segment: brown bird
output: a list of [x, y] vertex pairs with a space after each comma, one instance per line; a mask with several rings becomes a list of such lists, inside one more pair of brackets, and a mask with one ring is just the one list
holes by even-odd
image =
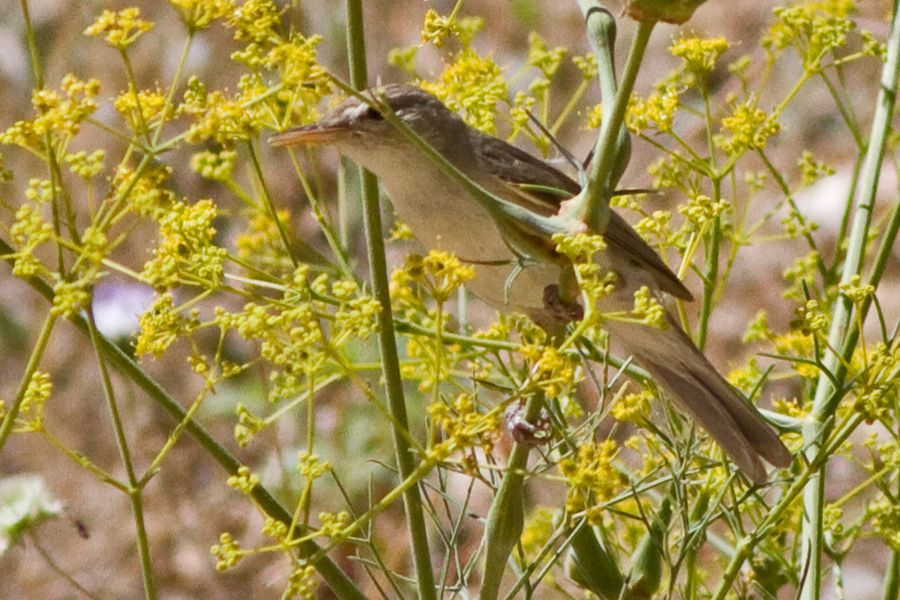
[[[476, 277], [468, 284], [471, 292], [499, 310], [524, 312], [540, 323], [558, 318], [547, 313], [546, 289], [559, 283], [562, 266], [559, 260], [543, 260], [510, 277], [522, 261], [488, 210], [449, 176], [370, 104], [352, 96], [325, 115], [318, 123], [286, 131], [270, 140], [276, 146], [327, 144], [380, 178], [398, 214], [425, 247], [447, 250], [475, 267]], [[665, 330], [611, 319], [603, 323], [610, 333], [711, 436], [753, 482], [762, 483], [768, 478], [760, 457], [779, 467], [788, 467], [792, 455], [752, 405], [719, 374], [669, 314]], [[560, 171], [508, 143], [475, 130], [431, 94], [410, 85], [389, 85], [366, 92], [375, 102], [387, 102], [392, 112], [470, 179], [494, 195], [544, 216], [556, 215], [565, 196], [540, 190], [559, 190], [574, 197], [581, 187]], [[643, 286], [685, 300], [693, 300], [690, 292], [654, 251], [619, 215], [612, 211], [604, 237], [608, 248], [598, 254], [597, 263], [616, 274], [615, 291], [603, 299], [599, 309], [604, 312], [631, 311], [634, 304], [634, 292]]]

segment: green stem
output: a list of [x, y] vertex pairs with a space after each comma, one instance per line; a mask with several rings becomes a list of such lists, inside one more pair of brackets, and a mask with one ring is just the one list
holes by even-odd
[[[9, 407], [0, 426], [0, 454], [12, 430], [31, 380], [44, 354], [57, 319], [56, 315], [48, 314], [28, 361], [12, 403]], [[12, 248], [4, 247], [5, 243], [0, 246], [0, 254], [12, 254]], [[53, 293], [48, 285], [49, 298], [52, 303]]]
[[[714, 220], [707, 250], [706, 263], [706, 269], [703, 279], [703, 292], [696, 344], [699, 349], [703, 350], [707, 341], [708, 331], [719, 275], [719, 254], [722, 235], [721, 230], [721, 215], [717, 215]], [[713, 183], [713, 202], [718, 202], [721, 198], [721, 180], [715, 179]]]
[[261, 187], [264, 203], [268, 210], [270, 217], [276, 225], [278, 231], [286, 252], [290, 258], [292, 263], [295, 268], [300, 264], [298, 259], [289, 240], [286, 229], [279, 218], [263, 174], [262, 168], [259, 162], [258, 157], [252, 141], [247, 140], [247, 146], [257, 179]]
[[[395, 453], [400, 477], [408, 481], [417, 469], [417, 459], [412, 452], [404, 434], [409, 431], [407, 413], [400, 370], [390, 299], [377, 181], [374, 175], [360, 168], [360, 174], [365, 230], [373, 292], [382, 307], [379, 316], [379, 345], [388, 403], [392, 415], [396, 423], [392, 430]], [[418, 597], [422, 600], [435, 599], [435, 582], [431, 562], [422, 500], [419, 485], [412, 485], [402, 493], [416, 576]], [[367, 86], [364, 29], [361, 0], [347, 0], [347, 40], [351, 85], [359, 91]]]
[[35, 86], [38, 90], [44, 87], [44, 77], [36, 41], [36, 37], [31, 22], [29, 9], [27, 0], [20, 0], [20, 5], [23, 16], [25, 33], [30, 55], [33, 74], [35, 81]]
[[[865, 256], [865, 247], [888, 135], [890, 131], [900, 69], [900, 21], [896, 18], [900, 0], [894, 0], [891, 31], [887, 46], [887, 59], [883, 68], [880, 87], [865, 160], [861, 171], [847, 253], [841, 275], [841, 283], [848, 283], [861, 272]], [[799, 596], [800, 600], [817, 600], [821, 595], [822, 571], [822, 514], [824, 503], [824, 466], [813, 474], [804, 491], [804, 516], [801, 538], [803, 542], [801, 562], [809, 567], [807, 576]], [[837, 393], [827, 373], [839, 374], [838, 382], [843, 382], [842, 356], [833, 350], [828, 350], [824, 357], [823, 371], [817, 380], [812, 410], [804, 427], [803, 435], [807, 458], [818, 454], [842, 395]], [[835, 300], [828, 340], [828, 348], [839, 348], [852, 353], [855, 346], [847, 348], [848, 329], [853, 326], [853, 302], [842, 294]]]
[[109, 413], [112, 420], [121, 461], [125, 470], [129, 486], [128, 494], [135, 523], [137, 545], [145, 596], [149, 600], [157, 598], [156, 587], [153, 578], [153, 572], [147, 533], [145, 524], [142, 498], [143, 486], [136, 476], [130, 450], [117, 404], [114, 390], [105, 359], [100, 348], [99, 334], [97, 330], [93, 311], [90, 307], [86, 312], [86, 321], [100, 371], [101, 381]]
[[884, 600], [898, 600], [900, 597], [900, 552], [893, 550], [885, 575], [883, 597]]
[[581, 221], [587, 225], [591, 231], [598, 232], [605, 231], [609, 216], [608, 198], [617, 161], [617, 150], [628, 104], [644, 54], [655, 24], [652, 20], [639, 23], [635, 33], [619, 87], [615, 96], [608, 116], [604, 116], [599, 137], [591, 164], [588, 181], [585, 188], [580, 195], [582, 203], [576, 210]]

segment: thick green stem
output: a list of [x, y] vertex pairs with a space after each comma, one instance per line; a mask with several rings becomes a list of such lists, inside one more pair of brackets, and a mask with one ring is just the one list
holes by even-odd
[[900, 552], [894, 550], [891, 554], [890, 560], [885, 574], [883, 596], [883, 600], [898, 600], [900, 597]]
[[[865, 247], [888, 135], [890, 131], [900, 69], [900, 23], [896, 17], [900, 0], [893, 0], [893, 21], [887, 45], [887, 59], [884, 66], [865, 160], [862, 168], [845, 262], [842, 270], [841, 283], [849, 283], [853, 277], [861, 273], [865, 256]], [[802, 531], [803, 549], [801, 559], [804, 565], [808, 565], [807, 576], [800, 594], [801, 600], [817, 600], [821, 595], [822, 569], [822, 515], [824, 503], [824, 477], [825, 463], [813, 476], [804, 489], [804, 518]], [[817, 455], [829, 432], [829, 426], [842, 395], [837, 394], [828, 373], [837, 374], [841, 369], [842, 356], [835, 350], [827, 350], [823, 362], [823, 371], [817, 382], [812, 410], [804, 427], [803, 434], [807, 458]], [[827, 347], [853, 353], [854, 347], [847, 348], [848, 330], [853, 324], [853, 302], [842, 294], [835, 301]], [[837, 381], [843, 381], [843, 373]]]
[[581, 221], [593, 232], [604, 232], [610, 216], [608, 202], [613, 176], [617, 168], [617, 157], [626, 110], [646, 48], [655, 25], [653, 21], [639, 23], [633, 39], [632, 44], [621, 80], [608, 115], [604, 116], [599, 137], [591, 164], [586, 188], [579, 194], [578, 204], [574, 209]]
[[[381, 307], [379, 318], [379, 345], [388, 403], [395, 424], [392, 431], [398, 469], [401, 479], [408, 480], [416, 470], [418, 461], [412, 452], [404, 434], [409, 431], [407, 413], [399, 364], [390, 298], [377, 181], [373, 174], [360, 168], [361, 185], [365, 230], [373, 292]], [[417, 581], [418, 595], [421, 600], [435, 599], [435, 582], [432, 568], [420, 489], [418, 485], [412, 485], [402, 494]], [[347, 0], [347, 41], [351, 82], [354, 88], [361, 90], [367, 87], [364, 31], [361, 0]]]
[[[495, 600], [498, 595], [501, 582], [508, 560], [513, 548], [520, 538], [524, 525], [523, 491], [525, 471], [530, 450], [530, 445], [516, 442], [511, 452], [503, 478], [493, 500], [485, 528], [485, 565], [480, 600]], [[523, 419], [529, 423], [535, 423], [539, 417], [544, 404], [544, 395], [540, 392], [530, 397], [525, 405]]]

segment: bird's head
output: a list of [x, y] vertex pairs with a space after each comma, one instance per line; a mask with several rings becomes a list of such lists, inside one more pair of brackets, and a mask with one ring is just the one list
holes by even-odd
[[400, 84], [393, 84], [367, 90], [362, 93], [366, 100], [356, 97], [349, 97], [327, 113], [316, 123], [291, 129], [272, 137], [269, 142], [276, 146], [289, 146], [322, 144], [335, 146], [339, 151], [352, 157], [366, 151], [375, 152], [407, 143], [402, 134], [384, 118], [383, 111], [385, 105], [405, 123], [439, 150], [443, 150], [447, 141], [465, 134], [467, 129], [461, 118], [451, 111], [433, 95], [415, 86]]

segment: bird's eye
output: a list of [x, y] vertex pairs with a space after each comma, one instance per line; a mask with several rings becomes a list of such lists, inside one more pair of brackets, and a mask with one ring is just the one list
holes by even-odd
[[367, 109], [365, 113], [365, 118], [369, 120], [376, 121], [382, 121], [384, 118], [382, 114], [375, 108], [370, 106]]

